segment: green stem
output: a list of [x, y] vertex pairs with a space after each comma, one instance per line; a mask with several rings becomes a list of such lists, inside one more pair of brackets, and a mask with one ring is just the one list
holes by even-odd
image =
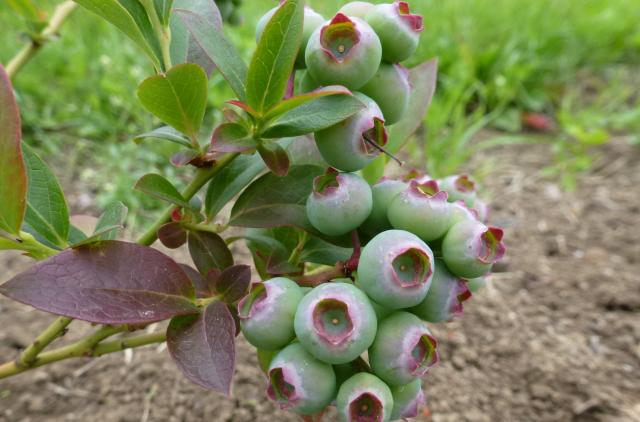
[[135, 348], [151, 344], [162, 342], [166, 340], [166, 334], [161, 332], [120, 339], [99, 344], [105, 338], [126, 330], [126, 327], [119, 327], [105, 326], [92, 335], [72, 344], [47, 352], [40, 354], [35, 362], [30, 367], [23, 367], [19, 365], [15, 361], [0, 365], [0, 379], [19, 374], [28, 370], [66, 359], [81, 357], [97, 357], [131, 348]]
[[31, 41], [20, 50], [9, 62], [6, 67], [6, 71], [10, 79], [13, 79], [22, 67], [38, 52], [40, 48], [54, 36], [60, 29], [69, 16], [75, 9], [77, 5], [74, 1], [68, 0], [58, 5], [47, 26], [43, 29], [41, 33], [33, 37]]
[[[218, 161], [211, 167], [198, 170], [196, 176], [188, 186], [184, 190], [182, 194], [186, 200], [190, 200], [203, 186], [221, 170], [233, 161], [239, 154], [228, 154]], [[157, 240], [157, 231], [161, 226], [170, 221], [171, 215], [176, 208], [175, 206], [171, 206], [166, 209], [150, 228], [146, 232], [142, 234], [138, 240], [138, 244], [149, 246]]]
[[146, 10], [149, 18], [153, 27], [158, 41], [160, 45], [162, 54], [164, 71], [169, 70], [172, 66], [171, 56], [170, 52], [171, 36], [170, 28], [162, 24], [156, 12], [153, 2], [150, 0], [142, 0], [142, 3]]
[[74, 320], [68, 317], [58, 317], [55, 321], [36, 338], [31, 345], [24, 350], [19, 357], [16, 362], [20, 366], [25, 367], [29, 367], [33, 365], [41, 351], [43, 350], [56, 339], [60, 337], [69, 324]]
[[227, 226], [222, 224], [201, 224], [181, 223], [182, 227], [188, 230], [195, 231], [207, 232], [215, 234], [218, 234], [226, 230]]

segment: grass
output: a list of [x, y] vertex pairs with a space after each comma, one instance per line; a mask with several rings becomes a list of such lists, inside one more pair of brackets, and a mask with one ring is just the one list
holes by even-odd
[[[532, 111], [558, 117], [559, 133], [557, 137], [559, 171], [581, 172], [585, 166], [569, 164], [575, 158], [589, 153], [593, 146], [574, 148], [581, 132], [627, 132], [640, 127], [640, 109], [623, 74], [637, 71], [640, 59], [640, 8], [629, 0], [413, 0], [413, 9], [425, 16], [426, 27], [419, 52], [409, 65], [437, 56], [440, 63], [439, 89], [425, 124], [424, 138], [410, 145], [410, 153], [422, 158], [428, 170], [437, 176], [453, 173], [481, 146], [470, 142], [478, 131], [489, 126], [512, 132], [519, 132], [521, 111]], [[64, 28], [60, 39], [46, 46], [15, 80], [25, 126], [25, 138], [47, 156], [63, 154], [64, 158], [76, 160], [84, 169], [77, 175], [95, 197], [98, 209], [114, 199], [124, 200], [131, 208], [154, 210], [158, 203], [130, 191], [136, 179], [146, 172], [155, 171], [179, 179], [183, 171], [169, 166], [165, 158], [174, 150], [171, 145], [146, 143], [138, 147], [130, 141], [132, 135], [148, 130], [158, 124], [142, 108], [135, 97], [135, 88], [152, 70], [132, 44], [116, 30], [84, 10], [78, 10]], [[227, 31], [247, 60], [254, 47], [254, 25], [258, 18], [275, 3], [262, 0], [246, 0], [243, 6], [244, 24]], [[19, 49], [21, 32], [26, 28], [3, 1], [0, 6], [0, 61], [4, 63]], [[217, 110], [231, 94], [217, 74], [211, 83], [207, 120], [209, 129], [220, 115]], [[586, 72], [597, 84], [597, 100], [583, 101], [584, 91], [576, 76]], [[309, 4], [328, 18], [343, 2], [335, 0], [308, 0]], [[37, 4], [51, 11], [56, 2], [52, 0], [38, 0]], [[57, 168], [58, 173], [70, 179], [67, 169]]]

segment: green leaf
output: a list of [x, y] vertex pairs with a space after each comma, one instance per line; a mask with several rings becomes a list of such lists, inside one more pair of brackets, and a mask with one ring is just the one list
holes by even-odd
[[190, 148], [194, 147], [189, 140], [185, 137], [181, 133], [169, 126], [163, 126], [152, 131], [148, 132], [138, 135], [133, 138], [134, 142], [139, 144], [145, 139], [151, 138], [164, 140], [175, 143]]
[[328, 87], [315, 91], [292, 97], [280, 102], [264, 115], [264, 120], [270, 120], [278, 117], [292, 110], [318, 98], [335, 95], [352, 95], [352, 93], [347, 89], [341, 86], [337, 86], [333, 87]]
[[27, 170], [28, 182], [27, 208], [25, 222], [36, 232], [53, 245], [63, 248], [67, 246], [70, 222], [67, 204], [62, 190], [55, 176], [47, 166], [33, 150], [25, 144], [24, 149], [24, 156]]
[[410, 81], [412, 88], [408, 110], [404, 118], [389, 128], [389, 140], [385, 148], [389, 152], [393, 154], [397, 153], [407, 141], [412, 136], [422, 123], [433, 98], [436, 87], [438, 63], [436, 58], [410, 69]]
[[161, 68], [161, 50], [145, 10], [138, 0], [73, 0], [77, 3], [111, 23], [137, 44], [149, 57], [157, 68]]
[[281, 226], [295, 226], [313, 233], [318, 233], [311, 225], [306, 214], [305, 204], [308, 196], [311, 192], [313, 180], [315, 177], [324, 173], [323, 167], [308, 165], [290, 167], [287, 177], [279, 177], [272, 173], [267, 174], [254, 181], [242, 194], [235, 203], [231, 213], [230, 224], [236, 226], [246, 227], [267, 228]]
[[7, 0], [8, 5], [15, 11], [22, 16], [28, 21], [35, 22], [44, 22], [46, 15], [42, 12], [35, 6], [31, 0]]
[[247, 69], [246, 65], [233, 45], [224, 35], [221, 28], [211, 24], [202, 16], [187, 10], [174, 8], [174, 14], [182, 20], [194, 41], [200, 47], [216, 66], [240, 100], [246, 101], [246, 90], [245, 83], [247, 76]]
[[[187, 28], [182, 18], [173, 18], [170, 23], [171, 31], [171, 44], [170, 49], [172, 61], [174, 65], [184, 63], [194, 63], [199, 65], [206, 71], [207, 75], [211, 74], [215, 67], [211, 59], [206, 53]], [[176, 10], [182, 10], [191, 12], [200, 17], [198, 24], [202, 23], [206, 28], [213, 27], [220, 31], [222, 27], [222, 18], [215, 2], [210, 0], [175, 0], [173, 3], [174, 14]]]
[[117, 232], [117, 230], [122, 229], [126, 220], [128, 211], [127, 207], [121, 201], [116, 201], [108, 206], [100, 217], [96, 225], [93, 236], [100, 234], [99, 239], [102, 240], [115, 240]]
[[134, 188], [151, 196], [185, 208], [191, 208], [191, 206], [177, 189], [173, 185], [173, 184], [163, 177], [157, 174], [146, 174], [140, 179], [139, 179]]
[[345, 261], [349, 259], [353, 252], [353, 249], [334, 245], [314, 236], [310, 236], [300, 256], [301, 261], [333, 266], [339, 261]]
[[187, 135], [192, 139], [196, 140], [203, 119], [207, 101], [207, 87], [208, 81], [203, 69], [199, 66], [194, 64], [184, 64], [173, 67], [167, 73], [151, 77], [142, 82], [138, 89], [138, 97], [146, 109], [179, 131]]
[[208, 220], [212, 220], [230, 200], [243, 190], [256, 176], [265, 170], [265, 164], [258, 155], [255, 154], [250, 156], [244, 155], [238, 157], [216, 175], [210, 183], [208, 187], [205, 199], [205, 210]]
[[71, 223], [70, 227], [68, 239], [68, 243], [71, 245], [75, 245], [87, 239], [87, 237], [84, 232], [72, 224]]
[[289, 0], [282, 4], [267, 24], [261, 36], [249, 67], [247, 78], [247, 99], [250, 106], [260, 113], [267, 111], [280, 102], [286, 91], [287, 83], [293, 68], [301, 44], [304, 14], [304, 2], [300, 0]]
[[27, 177], [22, 154], [21, 142], [22, 136], [20, 115], [11, 84], [4, 69], [0, 64], [0, 204], [0, 229], [15, 235], [19, 234], [26, 208], [27, 182]]
[[267, 138], [271, 138], [292, 137], [307, 134], [330, 127], [348, 118], [364, 108], [364, 104], [356, 98], [352, 96], [340, 95], [332, 95], [334, 96], [323, 97], [315, 99], [296, 108], [286, 113], [276, 121], [262, 133], [262, 137]]
[[164, 26], [168, 26], [173, 0], [154, 0], [154, 7], [159, 18], [161, 22]]

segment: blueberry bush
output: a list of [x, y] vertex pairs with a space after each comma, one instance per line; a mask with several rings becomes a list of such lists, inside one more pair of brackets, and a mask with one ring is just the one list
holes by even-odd
[[[437, 342], [426, 324], [449, 321], [462, 313], [462, 306], [505, 253], [502, 229], [487, 225], [487, 206], [477, 196], [475, 182], [464, 175], [438, 180], [414, 170], [395, 178], [383, 177], [387, 162], [402, 163], [395, 155], [419, 127], [435, 89], [436, 61], [408, 69], [400, 65], [417, 50], [424, 22], [403, 0], [390, 4], [348, 3], [329, 20], [304, 5], [303, 0], [284, 0], [264, 16], [256, 27], [257, 47], [248, 66], [223, 31], [223, 19], [234, 15], [221, 7], [238, 3], [177, 0], [76, 0], [121, 30], [148, 58], [155, 73], [140, 83], [137, 94], [142, 107], [167, 125], [137, 136], [143, 149], [147, 138], [181, 145], [181, 150], [168, 159], [176, 167], [193, 169], [193, 179], [182, 191], [161, 174], [148, 173], [133, 188], [168, 204], [165, 212], [135, 241], [117, 240], [128, 210], [117, 201], [106, 208], [89, 234], [72, 224], [64, 194], [45, 161], [21, 140], [20, 116], [8, 74], [0, 67], [0, 249], [21, 251], [38, 262], [0, 286], [0, 294], [59, 317], [14, 359], [0, 366], [0, 379], [65, 359], [98, 356], [164, 341], [172, 358], [187, 378], [205, 388], [230, 395], [235, 365], [235, 338], [241, 333], [255, 348], [267, 381], [267, 397], [308, 421], [319, 421], [328, 407], [335, 405], [342, 421], [384, 421], [414, 417], [425, 398], [420, 379], [439, 361]], [[203, 141], [201, 127], [208, 94], [208, 79], [215, 71], [222, 75], [235, 95], [222, 111], [226, 119]], [[50, 348], [75, 319], [98, 326], [92, 334], [60, 348]], [[193, 262], [183, 265], [152, 246], [157, 240], [170, 249], [187, 248]], [[244, 242], [251, 253], [255, 270], [236, 261], [230, 247], [233, 242]], [[169, 320], [166, 331], [138, 334], [149, 324]], [[230, 214], [223, 217], [222, 210], [229, 204]]]

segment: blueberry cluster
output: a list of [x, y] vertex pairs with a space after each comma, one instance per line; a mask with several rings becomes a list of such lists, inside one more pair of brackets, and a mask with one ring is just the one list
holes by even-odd
[[318, 413], [334, 402], [343, 421], [383, 421], [414, 417], [424, 398], [420, 379], [438, 360], [437, 343], [425, 323], [448, 321], [462, 312], [462, 302], [470, 297], [469, 279], [478, 284], [504, 252], [501, 229], [486, 226], [481, 220], [487, 209], [476, 196], [474, 183], [466, 176], [455, 176], [442, 180], [433, 180], [426, 176], [411, 177], [407, 180], [384, 179], [371, 188], [359, 175], [329, 169], [326, 174], [316, 178], [307, 206], [308, 218], [321, 233], [334, 236], [355, 230], [370, 238], [361, 251], [357, 267], [351, 278], [335, 279], [310, 289], [299, 286], [295, 281], [281, 277], [252, 285], [250, 292], [239, 304], [240, 325], [245, 338], [259, 350], [263, 367], [269, 378], [268, 396], [285, 408], [304, 415]]
[[[312, 288], [301, 287], [295, 280], [280, 277], [253, 284], [248, 295], [238, 305], [241, 329], [248, 342], [258, 348], [259, 360], [269, 380], [267, 395], [282, 407], [303, 415], [314, 415], [334, 403], [342, 421], [385, 421], [415, 417], [424, 397], [420, 378], [438, 362], [437, 342], [426, 323], [448, 321], [462, 312], [462, 302], [471, 297], [470, 284], [478, 285], [504, 253], [502, 230], [485, 225], [488, 207], [477, 197], [475, 184], [468, 176], [454, 176], [439, 180], [415, 172], [397, 180], [385, 178], [371, 187], [357, 172], [371, 162], [383, 149], [387, 138], [384, 124], [399, 121], [407, 109], [410, 87], [405, 69], [396, 64], [410, 57], [417, 48], [423, 18], [410, 13], [407, 2], [376, 5], [359, 1], [347, 4], [328, 22], [310, 8], [305, 8], [304, 49], [298, 57], [297, 67], [304, 70], [299, 90], [312, 90], [322, 86], [341, 85], [351, 89], [366, 107], [352, 118], [315, 134], [316, 143], [329, 168], [326, 173], [316, 178], [306, 204], [307, 218], [317, 231], [330, 238], [357, 232], [364, 246], [356, 245], [353, 268], [345, 272], [346, 278], [328, 280]], [[259, 36], [274, 9], [263, 18], [257, 28]]]

